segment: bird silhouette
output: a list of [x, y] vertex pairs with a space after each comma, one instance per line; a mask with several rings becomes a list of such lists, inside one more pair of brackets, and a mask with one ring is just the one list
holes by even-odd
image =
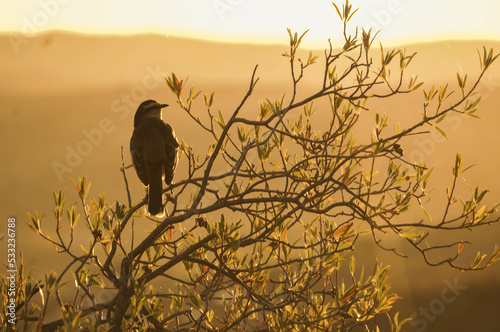
[[173, 128], [162, 120], [162, 108], [169, 106], [166, 104], [160, 104], [153, 100], [148, 100], [141, 103], [135, 114], [134, 121], [134, 129], [130, 143], [130, 148], [133, 165], [140, 180], [145, 186], [149, 186], [148, 191], [148, 211], [150, 215], [159, 216], [164, 215], [162, 197], [162, 181], [164, 180], [167, 185], [171, 185], [177, 162], [177, 152], [179, 145], [174, 132]]

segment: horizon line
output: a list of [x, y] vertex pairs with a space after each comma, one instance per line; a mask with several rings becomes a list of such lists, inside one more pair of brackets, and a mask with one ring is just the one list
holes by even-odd
[[[57, 28], [53, 29], [46, 29], [32, 33], [26, 33], [21, 31], [7, 30], [0, 30], [0, 36], [6, 36], [13, 35], [22, 38], [29, 39], [51, 34], [59, 34], [102, 37], [127, 37], [152, 36], [165, 36], [167, 39], [171, 38], [198, 41], [210, 43], [235, 44], [245, 44], [267, 46], [289, 46], [289, 40], [287, 39], [282, 41], [277, 38], [246, 38], [239, 40], [233, 37], [219, 37], [207, 35], [197, 35], [178, 33], [167, 33], [147, 30], [141, 31], [90, 31], [86, 32], [75, 29], [64, 29]], [[407, 45], [455, 42], [496, 42], [500, 43], [500, 38], [493, 36], [463, 36], [459, 38], [455, 36], [435, 36], [431, 38], [411, 38], [405, 41], [397, 40], [390, 40], [384, 41], [375, 39], [379, 42], [375, 44], [371, 47], [378, 48], [380, 44], [391, 47], [399, 47]], [[332, 38], [327, 39], [323, 41], [309, 41], [305, 38], [302, 43], [305, 47], [315, 49], [324, 49]], [[324, 43], [324, 46], [319, 45]]]

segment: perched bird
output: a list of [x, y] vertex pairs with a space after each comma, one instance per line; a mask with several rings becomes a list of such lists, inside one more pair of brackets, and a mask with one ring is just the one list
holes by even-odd
[[130, 148], [133, 165], [139, 178], [145, 186], [149, 186], [148, 191], [148, 211], [150, 215], [163, 215], [162, 188], [162, 184], [163, 178], [167, 186], [171, 184], [174, 172], [177, 162], [177, 152], [179, 145], [174, 132], [171, 126], [162, 120], [162, 108], [167, 107], [167, 104], [160, 104], [153, 100], [148, 100], [141, 103], [135, 114], [134, 121], [134, 129], [130, 143]]

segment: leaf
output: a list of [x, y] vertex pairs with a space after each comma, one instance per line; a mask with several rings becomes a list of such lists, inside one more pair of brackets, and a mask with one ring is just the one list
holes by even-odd
[[333, 2], [332, 3], [336, 10], [338, 15], [341, 20], [343, 19], [342, 15], [337, 5]]
[[422, 82], [419, 83], [411, 90], [414, 91], [420, 88], [424, 83]]
[[71, 210], [68, 209], [66, 210], [68, 219], [70, 224], [72, 228], [75, 227], [80, 217], [80, 214], [76, 214], [76, 207], [74, 206], [72, 206]]
[[289, 35], [290, 44], [292, 45], [294, 43], [294, 39], [290, 29], [288, 28], [287, 27], [287, 31]]
[[237, 128], [238, 130], [238, 137], [241, 143], [243, 144], [246, 140], [248, 136], [248, 134], [245, 134], [245, 129], [242, 123], [241, 126]]
[[29, 212], [27, 213], [29, 221], [30, 221], [28, 224], [29, 228], [33, 230], [36, 234], [40, 233], [41, 229], [41, 220], [39, 216], [37, 211], [36, 210], [33, 217]]
[[428, 92], [424, 90], [424, 96], [426, 101], [429, 102], [434, 98], [438, 91], [436, 90], [435, 89], [435, 85], [432, 85], [429, 91], [430, 92]]
[[428, 179], [432, 173], [434, 169], [434, 167], [431, 168], [423, 174], [422, 179], [421, 177], [420, 182], [424, 183], [425, 184], [426, 184]]
[[472, 268], [475, 269], [478, 267], [487, 255], [488, 254], [482, 254], [479, 252], [478, 252], [472, 265]]
[[306, 35], [309, 30], [309, 29], [307, 30], [301, 35], [296, 43], [296, 47], [297, 47], [299, 46], [301, 42], [303, 37]]
[[192, 84], [190, 91], [189, 100], [195, 100], [201, 92], [202, 91], [198, 91], [195, 95], [194, 92], [194, 87]]
[[483, 46], [483, 56], [481, 60], [481, 56], [479, 53], [479, 49], [478, 51], [480, 62], [481, 70], [485, 71], [486, 70], [487, 70], [490, 65], [495, 61], [500, 54], [493, 55], [493, 49], [492, 47], [488, 53], [485, 46]]
[[441, 135], [447, 139], [449, 139], [445, 132], [440, 128], [436, 126], [433, 127], [441, 134]]
[[414, 232], [410, 231], [405, 231], [407, 232], [402, 232], [401, 231], [400, 236], [407, 240], [411, 241], [412, 242], [416, 239], [417, 235]]
[[207, 109], [210, 109], [213, 103], [215, 92], [215, 91], [213, 92], [212, 93], [209, 98], [208, 98], [206, 94], [204, 96], [205, 105]]
[[492, 255], [489, 260], [487, 264], [488, 266], [496, 262], [500, 261], [500, 258], [496, 258], [500, 255], [500, 249], [498, 245], [495, 245], [494, 253]]
[[226, 125], [225, 122], [223, 115], [220, 109], [218, 111], [219, 118], [218, 122], [222, 129], [224, 129], [225, 125]]
[[281, 169], [283, 169], [283, 167], [276, 161], [272, 161], [270, 164], [275, 167]]
[[474, 113], [478, 110], [474, 109], [470, 111], [466, 111], [465, 114], [469, 116], [477, 119], [481, 119], [481, 117], [475, 114]]
[[357, 290], [357, 286], [355, 285], [354, 284], [340, 299], [340, 303], [343, 305], [349, 301], [353, 296], [354, 295], [355, 295]]
[[467, 74], [462, 78], [458, 72], [457, 74], [457, 79], [459, 87], [463, 90], [465, 87], [465, 86], [467, 79]]
[[319, 56], [315, 55], [314, 55], [312, 51], [310, 51], [307, 63], [307, 65], [314, 64], [316, 60], [317, 60]]
[[351, 258], [349, 262], [349, 267], [351, 274], [354, 274], [355, 270], [355, 256], [351, 256]]
[[441, 87], [439, 94], [439, 101], [440, 103], [446, 99], [449, 95], [450, 94], [446, 95], [447, 88], [448, 86], [448, 84], [444, 85], [446, 86]]
[[[479, 203], [484, 198], [485, 194], [489, 192], [490, 190], [487, 188], [483, 190], [480, 194], [476, 194], [475, 197], [476, 202]], [[476, 188], [476, 193], [479, 193], [479, 187]]]
[[429, 212], [422, 206], [421, 205], [422, 210], [430, 222], [432, 222], [432, 218]]
[[183, 85], [183, 80], [179, 81], [175, 74], [173, 73], [172, 72], [171, 77], [165, 77], [167, 84], [171, 91], [178, 97], [180, 97], [182, 91]]
[[217, 142], [214, 142], [214, 143], [210, 145], [208, 150], [207, 155], [211, 156], [213, 152], [215, 149]]
[[436, 121], [435, 124], [439, 123], [440, 122], [445, 119], [448, 113], [445, 113], [439, 117]]
[[486, 207], [484, 204], [479, 210], [475, 211], [473, 216], [473, 220], [472, 223], [475, 224], [476, 224], [482, 221], [485, 217], [485, 211]]
[[349, 233], [350, 228], [354, 225], [351, 223], [349, 223], [339, 228], [334, 232], [334, 236], [337, 237], [346, 237], [348, 236], [350, 232]]
[[473, 109], [476, 108], [480, 101], [481, 101], [481, 97], [478, 97], [474, 102], [466, 107], [467, 112], [468, 111]]
[[453, 168], [453, 174], [456, 178], [460, 174], [462, 165], [462, 159], [461, 155], [457, 153], [456, 157], [455, 166]]

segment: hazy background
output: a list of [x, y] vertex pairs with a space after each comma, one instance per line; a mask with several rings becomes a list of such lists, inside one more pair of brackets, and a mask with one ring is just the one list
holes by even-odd
[[[321, 56], [330, 35], [335, 47], [340, 45], [336, 13], [329, 2], [318, 2], [304, 9], [300, 1], [290, 1], [288, 5], [279, 1], [251, 4], [247, 1], [209, 1], [197, 8], [194, 1], [186, 7], [166, 1], [162, 7], [153, 1], [140, 10], [128, 2], [119, 7], [115, 1], [91, 1], [85, 5], [79, 1], [43, 2], [24, 2], [24, 6], [12, 7], [8, 18], [2, 9], [0, 45], [0, 90], [1, 184], [2, 218], [16, 217], [18, 252], [24, 252], [26, 267], [35, 267], [38, 274], [64, 266], [52, 247], [38, 238], [26, 225], [26, 212], [36, 210], [45, 215], [45, 227], [51, 226], [53, 205], [52, 190], [67, 188], [67, 202], [76, 202], [77, 198], [68, 176], [74, 179], [85, 175], [92, 183], [92, 196], [106, 191], [109, 202], [126, 200], [121, 168], [120, 147], [125, 146], [125, 163], [131, 163], [128, 148], [134, 113], [139, 103], [148, 98], [171, 104], [163, 116], [175, 129], [178, 136], [205, 154], [207, 148], [175, 102], [162, 77], [174, 71], [180, 79], [189, 76], [188, 85], [209, 93], [216, 91], [216, 107], [227, 113], [231, 112], [245, 94], [253, 67], [258, 64], [259, 84], [243, 111], [249, 117], [257, 116], [259, 98], [274, 99], [290, 93], [289, 65], [281, 54], [287, 50], [286, 27], [301, 31], [312, 27], [305, 44]], [[497, 20], [490, 19], [497, 5], [477, 0], [475, 10], [481, 14], [479, 18], [468, 18], [471, 8], [465, 8], [466, 2], [430, 9], [425, 2], [398, 1], [354, 2], [360, 7], [358, 24], [382, 28], [379, 41], [419, 52], [407, 74], [418, 74], [425, 85], [450, 83], [450, 88], [456, 88], [456, 73], [469, 74], [469, 83], [477, 76], [479, 65], [476, 49], [484, 45], [499, 50]], [[371, 248], [372, 243], [363, 243], [358, 249], [367, 256], [362, 260], [370, 272], [376, 259], [392, 266], [393, 291], [403, 297], [395, 306], [403, 317], [420, 312], [416, 319], [423, 319], [422, 309], [427, 309], [433, 319], [426, 318], [427, 331], [499, 331], [500, 265], [483, 272], [461, 273], [445, 267], [428, 268], [418, 254], [396, 241], [392, 244], [404, 250], [410, 258], [404, 259]], [[451, 140], [447, 141], [433, 134], [408, 140], [403, 148], [409, 158], [421, 158], [435, 167], [432, 184], [436, 208], [443, 200], [456, 152], [462, 152], [465, 165], [478, 164], [461, 177], [461, 186], [478, 185], [491, 188], [488, 204], [500, 200], [499, 156], [500, 134], [498, 130], [500, 94], [500, 63], [495, 63], [477, 90], [482, 99], [478, 113], [483, 119], [455, 117], [442, 124]], [[413, 94], [370, 103], [371, 113], [366, 115], [366, 131], [370, 130], [374, 111], [387, 112], [392, 118], [403, 123], [416, 119], [423, 103], [422, 91]], [[500, 226], [496, 225], [478, 231], [453, 234], [454, 239], [471, 239], [475, 245], [465, 248], [473, 257], [478, 249], [491, 253], [495, 242], [499, 242]], [[322, 57], [302, 82], [302, 96], [317, 89]], [[450, 283], [461, 285], [455, 300], [445, 304], [440, 298]], [[129, 172], [133, 198], [137, 202], [144, 194], [141, 183]], [[178, 181], [183, 175], [183, 159], [175, 176]], [[202, 99], [194, 111], [203, 112]], [[6, 233], [5, 223], [1, 222], [0, 233]], [[272, 17], [286, 17], [270, 24]], [[433, 209], [435, 215], [440, 216], [443, 210]], [[408, 324], [404, 331], [412, 331], [412, 325]], [[0, 245], [5, 253], [3, 240]]]

